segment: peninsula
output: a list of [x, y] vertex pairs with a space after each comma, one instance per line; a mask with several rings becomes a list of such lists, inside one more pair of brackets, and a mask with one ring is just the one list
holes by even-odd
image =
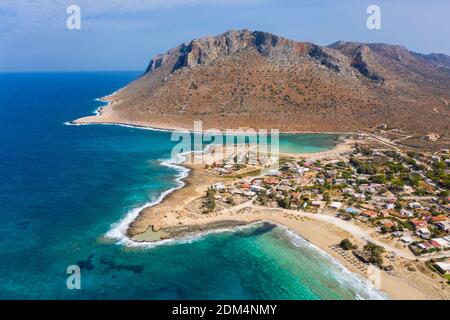
[[99, 110], [99, 115], [78, 119], [73, 123], [120, 123], [166, 129], [183, 129], [192, 130], [193, 121], [202, 121], [204, 129], [213, 128], [222, 129], [243, 127], [271, 129], [278, 129], [283, 132], [369, 132], [377, 128], [388, 128], [387, 136], [409, 146], [442, 148], [449, 143], [448, 116], [450, 112], [450, 57], [443, 54], [418, 54], [401, 46], [377, 43], [371, 44], [339, 41], [328, 46], [322, 46], [307, 42], [299, 42], [265, 32], [245, 30], [231, 30], [216, 36], [209, 36], [187, 42], [152, 58], [144, 74], [136, 80], [120, 90], [104, 99], [111, 104]]
[[272, 223], [292, 230], [335, 258], [351, 271], [370, 279], [372, 267], [380, 271], [379, 287], [394, 299], [450, 299], [450, 284], [446, 268], [450, 262], [449, 175], [442, 172], [439, 168], [449, 161], [449, 150], [442, 150], [437, 154], [406, 152], [395, 150], [378, 141], [376, 137], [368, 135], [347, 135], [344, 141], [331, 150], [312, 154], [281, 155], [279, 169], [260, 171], [270, 165], [263, 156], [255, 163], [235, 164], [232, 160], [243, 155], [232, 155], [222, 161], [203, 164], [194, 164], [196, 155], [187, 156], [183, 165], [190, 169], [190, 174], [185, 180], [185, 186], [172, 193], [157, 205], [143, 209], [127, 229], [128, 237], [137, 242], [156, 242], [167, 239], [180, 239], [215, 230], [222, 230], [255, 223]]
[[[202, 121], [204, 129], [277, 129], [283, 132], [341, 132], [346, 140], [330, 151], [313, 154], [282, 154], [279, 159], [281, 166], [270, 173], [262, 171], [268, 164], [260, 159], [255, 163], [235, 164], [226, 157], [217, 162], [194, 164], [191, 159], [197, 155], [190, 154], [182, 165], [190, 169], [190, 175], [184, 179], [185, 186], [170, 194], [159, 204], [143, 209], [135, 220], [128, 225], [127, 236], [135, 242], [155, 242], [167, 239], [179, 239], [200, 233], [257, 223], [273, 223], [294, 231], [337, 259], [350, 270], [368, 278], [373, 265], [381, 272], [381, 289], [396, 299], [450, 299], [449, 278], [450, 226], [449, 211], [450, 166], [449, 143], [450, 57], [442, 54], [419, 54], [397, 45], [356, 43], [339, 41], [328, 46], [291, 40], [264, 32], [244, 30], [231, 30], [217, 36], [210, 36], [190, 41], [153, 58], [143, 76], [104, 99], [109, 104], [101, 108], [96, 115], [74, 120], [75, 124], [114, 123], [174, 130], [192, 130], [193, 121]], [[249, 154], [234, 154], [232, 158], [245, 157]]]

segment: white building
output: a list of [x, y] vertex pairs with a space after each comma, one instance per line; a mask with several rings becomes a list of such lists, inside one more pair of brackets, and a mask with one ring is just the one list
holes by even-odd
[[439, 270], [441, 273], [446, 274], [450, 273], [450, 263], [438, 262], [436, 262], [435, 265]]
[[260, 186], [256, 185], [252, 185], [250, 189], [252, 191], [258, 193], [264, 190], [266, 190], [266, 189]]
[[336, 210], [340, 209], [342, 205], [342, 202], [331, 202], [330, 207]]
[[296, 172], [301, 175], [302, 175], [310, 170], [309, 169], [309, 168], [304, 167], [300, 167], [296, 169]]
[[401, 238], [400, 237], [400, 241], [401, 241], [406, 244], [411, 244], [414, 240], [409, 236], [405, 236]]
[[425, 239], [430, 239], [431, 235], [431, 232], [426, 228], [419, 228], [416, 230], [416, 234], [422, 238]]
[[412, 217], [415, 215], [412, 212], [404, 209], [400, 210], [400, 215], [403, 217]]
[[212, 184], [212, 188], [215, 190], [221, 192], [219, 191], [224, 191], [225, 189], [225, 185], [222, 183], [217, 183], [213, 185]]
[[450, 247], [450, 242], [449, 242], [444, 238], [433, 238], [432, 241], [434, 241], [438, 243], [441, 247], [446, 248]]
[[408, 202], [408, 207], [411, 209], [418, 209], [422, 208], [422, 205], [420, 203], [416, 202], [410, 202], [409, 204]]
[[435, 223], [436, 226], [440, 229], [445, 231], [449, 231], [450, 229], [450, 221], [448, 220], [444, 220], [446, 221], [440, 221]]

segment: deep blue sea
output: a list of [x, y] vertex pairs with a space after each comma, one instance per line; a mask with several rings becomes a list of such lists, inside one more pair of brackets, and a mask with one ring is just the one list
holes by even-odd
[[[175, 186], [176, 169], [161, 165], [161, 161], [168, 158], [174, 142], [170, 142], [170, 133], [109, 125], [69, 126], [63, 123], [91, 113], [102, 104], [94, 100], [118, 89], [139, 76], [139, 72], [33, 73], [0, 74], [0, 299], [337, 299], [378, 298], [382, 296], [307, 242], [279, 227], [261, 225], [233, 232], [215, 233], [195, 240], [150, 248], [130, 248], [104, 236], [132, 210], [158, 199], [163, 192]], [[324, 135], [294, 135], [284, 137], [285, 144], [300, 151], [318, 151], [333, 147], [336, 137]], [[68, 290], [66, 267], [75, 264], [81, 266], [81, 290]]]

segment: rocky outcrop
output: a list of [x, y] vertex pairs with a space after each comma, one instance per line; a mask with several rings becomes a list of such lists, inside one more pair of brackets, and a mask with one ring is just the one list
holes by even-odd
[[[269, 129], [274, 128], [284, 131], [344, 131], [371, 130], [383, 123], [388, 128], [393, 128], [424, 137], [427, 133], [434, 132], [442, 136], [449, 134], [448, 120], [441, 115], [450, 112], [441, 101], [450, 99], [450, 71], [445, 67], [450, 57], [443, 55], [422, 55], [413, 53], [401, 46], [340, 41], [326, 47], [307, 42], [298, 42], [265, 32], [245, 30], [231, 30], [216, 36], [209, 36], [184, 43], [162, 54], [156, 55], [150, 62], [144, 75], [109, 98], [116, 102], [104, 110], [105, 117], [99, 117], [98, 121], [106, 121], [106, 110], [110, 121], [166, 128], [192, 129], [193, 121], [202, 120], [205, 128], [216, 128], [220, 129], [244, 127]], [[435, 112], [438, 105], [440, 112]]]
[[366, 45], [357, 43], [349, 42], [339, 41], [329, 46], [331, 48], [338, 50], [351, 59], [351, 66], [357, 70], [360, 74], [367, 78], [376, 82], [384, 83], [384, 77], [377, 72], [374, 67], [375, 63], [374, 63], [370, 47]]
[[331, 70], [332, 70], [339, 73], [340, 69], [339, 63], [337, 59], [333, 58], [331, 54], [327, 53], [325, 48], [316, 45], [312, 45], [309, 51], [309, 56], [317, 60], [320, 64], [325, 66]]
[[353, 56], [352, 60], [351, 65], [355, 68], [364, 76], [372, 80], [380, 82], [384, 82], [384, 78], [378, 74], [377, 73], [376, 71], [371, 68], [368, 62], [370, 53], [370, 49], [366, 46], [361, 46], [359, 47], [358, 47]]
[[327, 48], [305, 42], [303, 43], [290, 40], [265, 32], [243, 30], [239, 31], [231, 30], [215, 37], [206, 37], [183, 44], [174, 49], [164, 54], [155, 56], [150, 62], [147, 68], [146, 73], [152, 72], [172, 60], [170, 57], [176, 56], [176, 61], [170, 69], [172, 73], [182, 68], [193, 68], [199, 65], [205, 65], [244, 50], [252, 50], [269, 59], [274, 62], [287, 62], [291, 63], [300, 62], [302, 58], [309, 57], [317, 61], [322, 65], [335, 72], [340, 72], [340, 62], [338, 58], [333, 56], [333, 52]]

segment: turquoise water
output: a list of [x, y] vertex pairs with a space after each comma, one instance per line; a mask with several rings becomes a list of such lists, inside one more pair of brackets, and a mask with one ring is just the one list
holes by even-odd
[[[105, 73], [68, 73], [0, 74], [0, 299], [7, 299], [232, 299], [332, 299], [379, 298], [379, 294], [369, 288], [302, 239], [294, 237], [281, 228], [268, 225], [260, 225], [235, 232], [217, 233], [184, 243], [176, 243], [149, 248], [132, 248], [118, 244], [116, 240], [104, 237], [113, 226], [136, 208], [158, 199], [162, 192], [176, 186], [174, 178], [179, 173], [173, 168], [162, 166], [160, 160], [168, 158], [174, 143], [170, 141], [170, 133], [107, 125], [67, 126], [62, 123], [90, 113], [101, 104], [93, 100], [118, 89], [139, 75], [135, 72]], [[81, 266], [81, 290], [68, 290], [66, 286], [66, 268], [73, 263]], [[319, 145], [333, 145], [335, 136], [302, 135], [301, 149], [310, 150]]]
[[325, 151], [330, 149], [334, 147], [338, 141], [339, 135], [329, 134], [280, 134], [279, 142], [279, 146], [280, 152], [291, 153], [305, 153]]

